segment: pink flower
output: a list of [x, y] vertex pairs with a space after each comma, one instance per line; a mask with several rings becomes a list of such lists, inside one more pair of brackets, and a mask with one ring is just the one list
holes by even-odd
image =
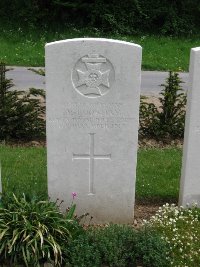
[[72, 194], [73, 200], [77, 195], [77, 193], [76, 192], [72, 192]]

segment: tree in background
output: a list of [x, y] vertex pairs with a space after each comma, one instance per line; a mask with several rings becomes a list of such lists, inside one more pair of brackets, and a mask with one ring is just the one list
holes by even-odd
[[127, 34], [132, 33], [150, 32], [162, 34], [168, 34], [173, 35], [198, 33], [200, 26], [200, 0], [123, 0], [125, 1], [117, 0], [63, 0], [0, 0], [0, 18], [9, 19], [13, 24], [26, 22], [29, 26], [34, 24], [34, 26], [44, 24], [48, 25], [52, 22], [60, 25], [73, 24], [77, 27], [94, 27], [104, 31], [118, 32]]

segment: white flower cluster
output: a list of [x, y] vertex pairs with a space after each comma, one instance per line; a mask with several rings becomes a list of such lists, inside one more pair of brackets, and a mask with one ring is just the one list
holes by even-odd
[[183, 207], [178, 207], [175, 205], [166, 204], [162, 207], [160, 207], [155, 216], [154, 216], [147, 222], [145, 224], [152, 227], [156, 229], [161, 233], [162, 237], [169, 245], [170, 251], [167, 256], [168, 261], [170, 258], [171, 266], [176, 267], [195, 267], [200, 266], [200, 210], [195, 204], [193, 207], [184, 209]]

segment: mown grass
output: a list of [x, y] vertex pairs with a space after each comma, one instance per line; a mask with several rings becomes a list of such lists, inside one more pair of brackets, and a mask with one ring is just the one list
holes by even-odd
[[[181, 155], [182, 153], [180, 149], [171, 148], [169, 149], [140, 149], [138, 153], [137, 178], [136, 187], [136, 199], [140, 201], [163, 202], [175, 202], [178, 198], [180, 173], [181, 167]], [[46, 197], [47, 195], [47, 183], [46, 160], [46, 148], [33, 148], [0, 146], [0, 157], [2, 168], [2, 177], [4, 190], [8, 190], [14, 192], [18, 195], [24, 193], [31, 197], [36, 195]]]
[[24, 193], [28, 196], [32, 197], [35, 196], [46, 198], [47, 196], [47, 182], [46, 153], [46, 149], [42, 148], [28, 147], [18, 147], [0, 146], [0, 158], [2, 170], [2, 176], [3, 192], [8, 191], [13, 192], [17, 195], [21, 195]]
[[73, 27], [63, 28], [59, 28], [52, 30], [51, 26], [44, 30], [35, 28], [29, 29], [25, 29], [2, 25], [0, 27], [1, 32], [0, 39], [0, 60], [4, 61], [9, 65], [34, 66], [44, 66], [44, 47], [45, 43], [60, 40], [84, 37], [97, 37], [117, 39], [131, 42], [139, 44], [143, 47], [143, 58], [142, 67], [146, 70], [163, 70], [184, 71], [188, 71], [190, 48], [200, 46], [199, 36], [195, 36], [192, 38], [177, 38], [147, 35], [135, 36], [124, 36], [117, 34], [102, 33], [95, 29], [91, 30], [85, 29], [77, 29]]
[[141, 202], [151, 200], [151, 202], [177, 202], [178, 198], [179, 190], [179, 184], [181, 172], [181, 166], [182, 150], [175, 148], [168, 148], [166, 149], [140, 149], [138, 152], [137, 177], [136, 182], [136, 199]]

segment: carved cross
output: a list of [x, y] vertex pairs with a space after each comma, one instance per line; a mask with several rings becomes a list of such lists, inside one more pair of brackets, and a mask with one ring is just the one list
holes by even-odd
[[89, 154], [74, 154], [73, 152], [73, 156], [72, 160], [77, 159], [85, 159], [89, 160], [89, 195], [94, 195], [94, 160], [101, 159], [105, 160], [106, 159], [112, 160], [111, 159], [111, 154], [107, 154], [103, 155], [95, 154], [94, 151], [94, 134], [96, 133], [90, 133], [89, 136], [90, 134]]

